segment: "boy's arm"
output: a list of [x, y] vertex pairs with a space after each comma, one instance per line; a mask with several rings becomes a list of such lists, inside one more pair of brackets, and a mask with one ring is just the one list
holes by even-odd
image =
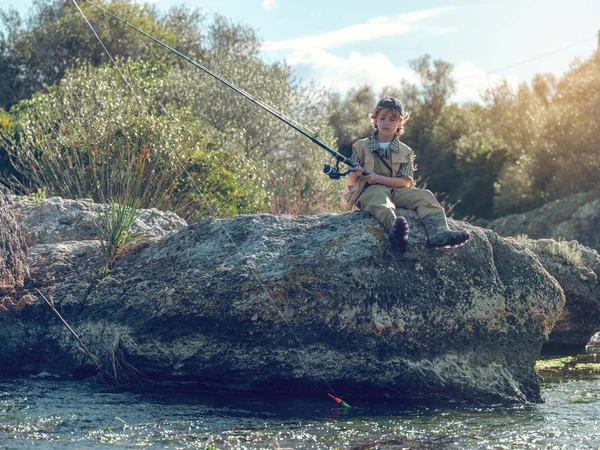
[[349, 172], [346, 187], [347, 188], [355, 185], [358, 181], [362, 172], [362, 161], [360, 161], [360, 157], [354, 145], [353, 145], [352, 149], [352, 153], [349, 159], [355, 165], [354, 169], [358, 172]]
[[397, 177], [387, 177], [380, 175], [374, 174], [370, 174], [365, 176], [364, 177], [368, 184], [380, 184], [392, 188], [400, 188], [411, 187], [414, 183], [411, 178]]
[[416, 169], [414, 162], [415, 156], [412, 150], [408, 154], [406, 163], [401, 164], [397, 176], [400, 177], [405, 178], [410, 180], [411, 186], [415, 186], [414, 177], [414, 173]]

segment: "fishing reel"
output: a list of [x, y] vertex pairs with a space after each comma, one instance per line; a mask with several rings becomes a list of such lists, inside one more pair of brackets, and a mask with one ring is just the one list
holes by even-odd
[[325, 164], [323, 170], [324, 173], [334, 180], [340, 179], [342, 177], [347, 175], [351, 172], [353, 172], [352, 168], [346, 172], [340, 173], [339, 166], [339, 160], [336, 160], [335, 167], [332, 166], [328, 164]]

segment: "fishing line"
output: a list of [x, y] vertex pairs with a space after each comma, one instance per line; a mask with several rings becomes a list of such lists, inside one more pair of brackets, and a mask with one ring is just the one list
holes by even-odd
[[283, 117], [287, 122], [294, 124], [297, 130], [302, 132], [299, 128], [304, 128], [314, 133], [312, 135], [318, 135], [318, 133], [314, 132], [307, 127], [301, 124], [292, 118], [286, 116], [282, 113], [249, 93], [243, 89], [235, 85], [214, 72], [201, 65], [189, 57], [185, 55], [156, 38], [131, 24], [128, 20], [123, 19], [89, 0], [83, 0], [91, 5], [127, 25], [171, 51], [203, 71], [237, 92], [246, 97], [251, 101], [266, 110], [277, 118]]
[[[100, 44], [126, 84], [131, 90], [144, 112], [154, 121], [156, 120], [149, 111], [142, 99], [137, 93], [112, 56], [80, 7], [76, 0], [72, 0], [76, 7], [98, 40]], [[310, 353], [298, 336], [285, 316], [275, 302], [270, 292], [259, 277], [257, 271], [250, 263], [248, 266], [254, 278], [262, 289], [274, 308], [282, 318], [293, 336], [307, 355]], [[189, 172], [158, 126], [157, 129], [158, 132], [184, 172], [209, 209], [213, 217], [217, 217], [215, 212], [208, 200], [207, 196], [202, 192]], [[241, 253], [236, 243], [221, 221], [217, 221], [220, 225], [228, 239], [236, 249], [236, 251]], [[101, 8], [88, 1], [92, 5], [132, 27], [128, 22]], [[202, 68], [192, 60], [167, 46], [170, 49], [199, 68]], [[324, 381], [329, 389], [335, 394], [335, 391], [325, 377], [321, 375], [320, 378]], [[317, 139], [310, 136], [305, 132], [290, 124], [295, 129], [313, 140]], [[161, 42], [139, 29], [137, 30], [157, 42]], [[241, 93], [239, 89], [231, 86], [229, 82], [223, 80], [224, 83]], [[217, 74], [211, 74], [221, 81]], [[206, 71], [203, 67], [202, 70]], [[271, 114], [275, 115], [272, 111]]]
[[[142, 34], [175, 54], [232, 89], [263, 109], [309, 139], [314, 143], [326, 151], [335, 158], [337, 162], [342, 162], [352, 168], [356, 165], [351, 160], [328, 146], [318, 139], [318, 132], [312, 135], [304, 130], [299, 126], [294, 124], [295, 120], [289, 120], [269, 105], [257, 99], [253, 96], [217, 74], [175, 49], [130, 23], [126, 20], [95, 4], [89, 0], [84, 0], [89, 4]], [[78, 5], [78, 9], [81, 10]]]

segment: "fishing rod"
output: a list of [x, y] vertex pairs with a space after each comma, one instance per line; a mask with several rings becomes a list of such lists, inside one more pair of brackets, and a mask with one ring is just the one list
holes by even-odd
[[[292, 123], [271, 107], [235, 85], [197, 62], [191, 58], [168, 45], [122, 18], [89, 0], [84, 0], [89, 4], [152, 40], [175, 54], [232, 89], [266, 111], [309, 139], [314, 143], [326, 151], [336, 159], [336, 164], [333, 166], [325, 164], [322, 171], [332, 179], [338, 179], [353, 171], [355, 164], [348, 158], [328, 146], [318, 139], [318, 132], [312, 135]], [[341, 173], [338, 166], [340, 162], [344, 163], [352, 169], [345, 172]]]
[[[312, 136], [290, 123], [282, 117], [272, 108], [268, 105], [264, 104], [220, 77], [201, 66], [186, 56], [175, 50], [153, 37], [131, 25], [126, 21], [87, 0], [84, 0], [101, 10], [105, 12], [164, 46], [175, 53], [203, 70], [232, 88], [244, 96], [249, 97], [252, 101], [294, 128], [330, 152], [335, 157], [338, 163], [341, 161], [353, 166], [351, 162], [316, 139], [317, 135]], [[125, 82], [129, 87], [140, 104], [147, 114], [152, 117], [141, 99], [123, 73], [80, 7], [76, 0], [73, 0], [73, 2], [96, 37]], [[265, 293], [267, 297], [281, 316], [296, 339], [305, 352], [309, 352], [297, 335], [285, 316], [278, 307], [269, 291], [259, 277], [256, 271], [252, 269], [254, 277]], [[182, 169], [190, 178], [192, 184], [214, 214], [209, 202], [205, 195], [199, 188], [179, 157], [174, 152], [174, 154]], [[344, 408], [352, 408], [348, 404], [334, 395], [328, 394], [331, 397]], [[221, 222], [224, 233], [235, 248], [239, 247]], [[329, 389], [335, 394], [335, 392], [326, 378], [322, 376]], [[343, 174], [338, 173], [336, 177], [329, 173], [327, 174], [332, 178], [338, 178], [350, 172]], [[169, 144], [164, 135], [158, 130], [168, 147]], [[326, 165], [324, 170], [325, 174], [328, 166]]]

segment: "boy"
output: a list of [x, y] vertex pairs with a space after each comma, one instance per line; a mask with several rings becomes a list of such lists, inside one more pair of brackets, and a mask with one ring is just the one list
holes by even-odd
[[396, 207], [415, 209], [425, 226], [430, 247], [455, 247], [465, 244], [470, 238], [468, 231], [453, 231], [448, 228], [444, 209], [429, 190], [414, 188], [414, 152], [399, 140], [404, 131], [404, 124], [408, 121], [410, 113], [406, 112], [401, 101], [393, 97], [386, 97], [378, 102], [374, 112], [370, 116], [375, 131], [372, 136], [357, 141], [353, 146], [351, 161], [355, 164], [354, 171], [350, 173], [342, 201], [349, 210], [355, 207], [368, 212], [377, 218], [388, 232], [391, 244], [401, 252], [405, 252], [409, 229], [406, 219], [396, 215]]

